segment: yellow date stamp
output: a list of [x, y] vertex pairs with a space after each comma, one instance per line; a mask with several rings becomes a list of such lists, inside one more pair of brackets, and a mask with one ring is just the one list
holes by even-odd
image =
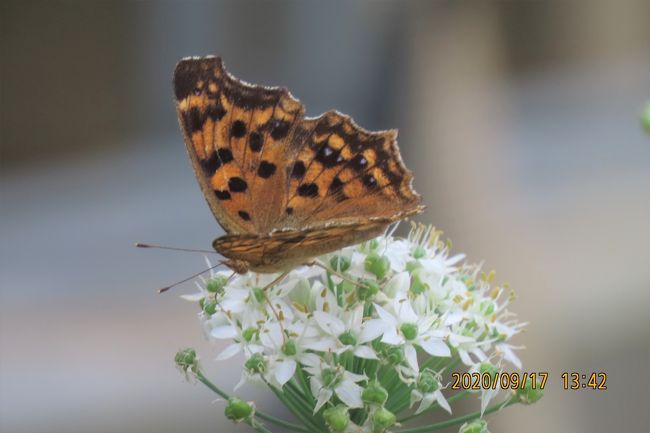
[[607, 374], [603, 372], [594, 372], [587, 374], [576, 372], [563, 372], [561, 376], [563, 385], [563, 389], [568, 390], [590, 389], [595, 390], [607, 390], [606, 380], [607, 382]]
[[544, 390], [548, 377], [548, 372], [502, 372], [490, 373], [486, 372], [482, 373], [476, 372], [472, 373], [466, 372], [454, 372], [451, 376], [451, 389], [458, 390], [482, 390], [495, 389], [499, 388], [516, 390], [525, 388], [530, 379], [529, 386], [533, 389], [537, 389]]

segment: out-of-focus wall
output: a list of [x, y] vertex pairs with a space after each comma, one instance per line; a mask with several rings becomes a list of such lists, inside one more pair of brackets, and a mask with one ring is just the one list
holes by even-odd
[[[420, 220], [434, 223], [454, 241], [455, 249], [497, 271], [499, 281], [509, 281], [519, 296], [512, 308], [530, 325], [517, 341], [527, 348], [520, 352], [526, 371], [546, 370], [551, 374], [545, 398], [533, 407], [517, 407], [489, 419], [491, 432], [574, 432], [642, 431], [650, 422], [646, 409], [650, 353], [650, 268], [650, 139], [638, 125], [638, 112], [650, 95], [650, 59], [648, 54], [650, 4], [646, 2], [507, 3], [361, 2], [7, 2], [0, 5], [1, 88], [0, 99], [0, 430], [4, 432], [231, 431], [207, 390], [183, 383], [170, 361], [178, 347], [196, 346], [210, 375], [227, 389], [239, 380], [236, 362], [214, 363], [218, 348], [202, 340], [194, 306], [173, 295], [156, 296], [152, 290], [202, 268], [202, 257], [133, 249], [132, 242], [146, 241], [205, 248], [220, 231], [205, 205], [186, 158], [173, 107], [170, 78], [176, 61], [187, 55], [221, 54], [231, 72], [250, 82], [287, 86], [305, 103], [311, 116], [335, 107], [371, 130], [399, 127], [402, 152], [429, 209]], [[562, 391], [559, 378], [562, 371], [607, 371], [608, 391]], [[268, 409], [276, 404], [268, 395], [248, 387], [243, 393]], [[176, 293], [193, 291], [188, 283]]]

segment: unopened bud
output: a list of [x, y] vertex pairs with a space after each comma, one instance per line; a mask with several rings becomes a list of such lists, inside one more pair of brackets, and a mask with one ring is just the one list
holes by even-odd
[[237, 423], [242, 421], [248, 418], [253, 414], [254, 410], [253, 406], [249, 403], [243, 400], [236, 397], [230, 397], [224, 412], [226, 417], [227, 418]]
[[481, 419], [477, 419], [469, 423], [466, 423], [461, 426], [459, 433], [489, 433], [487, 426], [487, 422]]
[[372, 418], [373, 433], [383, 433], [396, 422], [396, 416], [390, 411], [382, 407], [375, 412]]
[[366, 258], [364, 264], [365, 270], [375, 275], [379, 281], [386, 276], [390, 269], [390, 262], [387, 257], [379, 255], [375, 253], [370, 253]]
[[386, 401], [388, 397], [388, 393], [386, 389], [382, 387], [378, 382], [372, 382], [363, 390], [361, 398], [365, 403], [372, 404], [383, 405]]
[[323, 413], [323, 418], [325, 421], [331, 432], [339, 433], [345, 431], [348, 425], [350, 420], [348, 408], [343, 405], [339, 405], [326, 409]]

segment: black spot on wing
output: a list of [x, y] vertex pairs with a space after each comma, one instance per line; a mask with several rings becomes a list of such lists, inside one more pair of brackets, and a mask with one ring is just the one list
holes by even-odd
[[231, 199], [231, 195], [229, 191], [225, 190], [221, 191], [222, 190], [215, 190], [215, 194], [218, 199], [222, 201]]
[[349, 166], [355, 170], [355, 171], [360, 172], [364, 171], [367, 167], [368, 166], [368, 162], [366, 158], [365, 158], [363, 154], [357, 154], [355, 157], [350, 160], [349, 165]]
[[243, 219], [245, 221], [250, 221], [251, 218], [249, 214], [245, 211], [239, 211], [238, 214], [242, 220]]
[[297, 191], [298, 195], [305, 197], [317, 197], [318, 195], [318, 186], [314, 183], [309, 183], [305, 184], [301, 184], [298, 189]]
[[230, 162], [234, 159], [231, 150], [226, 148], [219, 148], [217, 152], [218, 155], [222, 163], [222, 164], [226, 164]]
[[303, 161], [298, 160], [294, 163], [291, 174], [291, 177], [295, 179], [300, 179], [305, 175], [306, 171], [306, 167]]
[[342, 161], [342, 159], [340, 156], [340, 152], [334, 149], [327, 144], [324, 144], [316, 154], [315, 159], [319, 162], [326, 168], [330, 168], [336, 165]]
[[201, 130], [204, 122], [203, 116], [202, 116], [200, 111], [197, 107], [192, 107], [189, 111], [184, 112], [184, 118], [187, 131], [190, 136], [195, 132]]
[[287, 136], [290, 128], [290, 123], [286, 121], [281, 121], [274, 118], [270, 123], [271, 137], [275, 140], [279, 140]]
[[372, 189], [376, 189], [378, 186], [377, 181], [372, 175], [368, 174], [363, 177], [363, 183], [367, 188]]
[[200, 164], [204, 172], [207, 176], [211, 176], [220, 168], [222, 164], [221, 160], [217, 154], [213, 152], [208, 159], [200, 160]]
[[239, 120], [237, 120], [232, 123], [231, 130], [231, 135], [236, 138], [240, 138], [246, 135], [246, 125], [243, 121]]
[[229, 179], [228, 184], [230, 192], [242, 192], [246, 191], [247, 187], [247, 183], [242, 178], [238, 177], [233, 177]]
[[261, 177], [265, 179], [269, 178], [270, 177], [275, 173], [276, 169], [276, 165], [267, 161], [263, 160], [260, 164], [258, 168], [257, 174]]
[[344, 184], [337, 175], [332, 181], [329, 187], [329, 191], [332, 193], [336, 193], [341, 190]]
[[219, 121], [227, 114], [227, 110], [223, 107], [220, 101], [215, 104], [210, 104], [206, 110], [206, 118], [208, 117], [215, 121]]
[[249, 140], [249, 145], [250, 149], [254, 152], [260, 152], [262, 148], [263, 143], [263, 139], [262, 135], [258, 132], [255, 131], [250, 133]]

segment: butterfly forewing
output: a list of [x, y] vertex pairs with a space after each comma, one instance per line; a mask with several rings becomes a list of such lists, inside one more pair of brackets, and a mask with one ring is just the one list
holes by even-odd
[[303, 106], [284, 89], [248, 85], [231, 77], [225, 70], [219, 57], [184, 59], [177, 65], [174, 78], [177, 111], [189, 154], [206, 199], [219, 222], [229, 233], [249, 233], [268, 232], [281, 213], [285, 192], [283, 187], [277, 187], [286, 183], [286, 169], [288, 149], [295, 125], [303, 116]]

